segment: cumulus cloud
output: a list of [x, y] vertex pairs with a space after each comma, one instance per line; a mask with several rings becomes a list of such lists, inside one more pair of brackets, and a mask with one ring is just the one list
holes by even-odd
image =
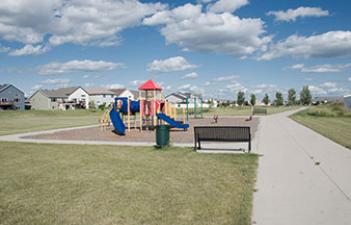
[[0, 45], [0, 53], [2, 53], [10, 51], [10, 48], [9, 47], [5, 47]]
[[89, 45], [109, 46], [118, 44], [120, 39], [118, 35], [123, 29], [134, 26], [139, 25], [144, 17], [152, 15], [157, 12], [164, 9], [165, 5], [158, 3], [142, 3], [137, 0], [120, 1], [110, 0], [73, 0], [69, 1], [63, 0], [52, 0], [48, 1], [36, 0], [2, 0], [0, 3], [0, 38], [10, 41], [14, 41], [22, 43], [26, 45], [58, 45], [66, 43]]
[[39, 84], [37, 84], [31, 87], [31, 92], [35, 91], [43, 87], [43, 85]]
[[295, 9], [289, 9], [286, 11], [270, 11], [266, 14], [270, 16], [275, 16], [275, 20], [278, 21], [283, 21], [287, 22], [292, 21], [296, 21], [297, 18], [308, 17], [319, 17], [328, 16], [329, 14], [328, 10], [324, 10], [318, 7], [299, 7]]
[[228, 76], [220, 76], [215, 78], [214, 80], [217, 81], [229, 81], [237, 79], [241, 78], [239, 77], [241, 76], [234, 75], [230, 75]]
[[271, 36], [264, 36], [265, 31], [264, 26], [264, 22], [258, 18], [240, 18], [228, 12], [221, 13], [203, 12], [202, 5], [187, 4], [170, 10], [165, 10], [157, 13], [150, 17], [144, 19], [144, 25], [162, 25], [161, 34], [165, 37], [167, 44], [176, 44], [185, 51], [203, 51], [223, 53], [234, 55], [242, 57], [251, 54], [260, 49], [265, 49], [267, 45], [271, 40]]
[[63, 63], [55, 62], [44, 65], [39, 68], [39, 74], [46, 75], [52, 75], [63, 74], [67, 73], [83, 71], [84, 72], [93, 72], [106, 71], [115, 69], [123, 67], [123, 64], [119, 63], [109, 62], [104, 61], [78, 60], [74, 60]]
[[166, 72], [182, 71], [190, 69], [193, 69], [199, 67], [196, 65], [190, 64], [184, 57], [179, 56], [175, 57], [172, 57], [167, 59], [161, 60], [155, 60], [147, 66], [149, 71]]
[[120, 89], [124, 88], [124, 85], [116, 83], [115, 84], [111, 84], [105, 85], [106, 88], [113, 89]]
[[228, 12], [233, 12], [245, 5], [246, 5], [250, 2], [247, 0], [220, 0], [218, 1], [212, 5], [209, 6], [208, 9], [211, 12], [217, 13]]
[[312, 94], [315, 95], [341, 95], [346, 93], [346, 89], [340, 86], [338, 83], [329, 81], [318, 85], [309, 85], [309, 88]]
[[286, 39], [278, 42], [270, 46], [258, 59], [261, 60], [270, 60], [281, 57], [287, 56], [308, 58], [317, 57], [325, 57], [323, 58], [331, 57], [346, 56], [351, 54], [351, 31], [331, 31], [325, 33], [309, 36], [304, 36], [294, 35], [290, 36]]
[[49, 79], [41, 81], [42, 84], [66, 84], [70, 83], [70, 80], [68, 79]]
[[308, 67], [307, 67], [303, 64], [298, 64], [291, 66], [291, 69], [296, 69], [302, 71], [300, 72], [309, 73], [331, 73], [340, 72], [347, 68], [349, 68], [351, 67], [351, 63], [347, 64], [336, 64], [338, 65], [325, 64]]
[[130, 82], [129, 81], [129, 85], [134, 86], [139, 86], [140, 85], [145, 81], [141, 80], [134, 80]]
[[23, 47], [23, 48], [13, 50], [8, 54], [11, 56], [22, 56], [33, 55], [37, 55], [42, 54], [46, 52], [51, 48], [47, 46], [44, 46], [40, 45], [34, 46], [30, 44], [28, 44]]
[[194, 72], [187, 74], [182, 77], [182, 79], [195, 79], [199, 77], [198, 73]]
[[348, 80], [349, 81], [351, 82], [351, 77], [349, 77]]

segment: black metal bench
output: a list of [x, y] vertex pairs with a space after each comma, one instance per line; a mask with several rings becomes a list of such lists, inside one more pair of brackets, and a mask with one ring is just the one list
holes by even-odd
[[250, 127], [244, 126], [200, 126], [198, 127], [194, 127], [194, 139], [195, 143], [194, 145], [194, 149], [201, 149], [201, 142], [203, 141], [216, 142], [248, 142], [248, 150], [250, 153], [251, 149], [251, 138]]
[[252, 114], [254, 115], [259, 114], [263, 114], [267, 115], [267, 109], [266, 108], [254, 107], [253, 110]]

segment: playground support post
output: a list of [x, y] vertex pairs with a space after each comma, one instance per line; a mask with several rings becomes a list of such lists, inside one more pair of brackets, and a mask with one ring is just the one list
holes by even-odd
[[143, 111], [143, 105], [141, 91], [139, 91], [139, 108], [140, 106], [139, 115], [139, 121], [140, 125], [139, 123], [140, 128], [140, 132], [142, 132], [143, 125], [142, 118], [144, 112]]
[[186, 120], [188, 123], [189, 119], [189, 100], [187, 96], [186, 98]]
[[131, 115], [130, 106], [130, 97], [128, 97], [128, 105], [127, 103], [128, 111], [127, 119], [128, 127], [128, 132], [130, 132], [130, 113]]

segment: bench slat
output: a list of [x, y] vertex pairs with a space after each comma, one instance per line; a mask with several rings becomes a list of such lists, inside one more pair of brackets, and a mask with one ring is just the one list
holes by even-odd
[[248, 142], [249, 144], [249, 152], [251, 149], [251, 138], [250, 127], [244, 126], [202, 126], [198, 127], [194, 127], [195, 143], [195, 148], [197, 147], [197, 143], [199, 144], [198, 148], [201, 148], [201, 141], [227, 142]]

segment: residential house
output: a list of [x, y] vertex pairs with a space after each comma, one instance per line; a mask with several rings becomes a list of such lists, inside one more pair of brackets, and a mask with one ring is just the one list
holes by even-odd
[[89, 102], [93, 102], [94, 105], [98, 107], [98, 106], [103, 105], [107, 106], [114, 102], [114, 100], [116, 96], [115, 92], [105, 88], [87, 88], [85, 89], [89, 95]]
[[165, 97], [167, 101], [171, 103], [177, 108], [186, 108], [188, 102], [188, 108], [192, 108], [199, 107], [202, 105], [203, 108], [208, 108], [211, 106], [207, 103], [204, 103], [202, 100], [201, 95], [193, 94], [194, 93], [189, 93], [175, 92], [177, 93], [172, 93]]
[[64, 110], [75, 109], [80, 108], [85, 109], [89, 108], [89, 96], [87, 92], [83, 88], [79, 87], [70, 87], [66, 88], [61, 88], [57, 89], [47, 90], [42, 89], [35, 92], [29, 99], [32, 109], [41, 110], [59, 110], [57, 109]]
[[110, 89], [110, 91], [112, 91], [115, 95], [117, 97], [125, 97], [133, 99], [131, 100], [136, 100], [139, 96], [138, 97], [138, 92], [136, 91], [132, 91], [124, 88], [122, 89]]
[[4, 85], [0, 85], [0, 110], [12, 109], [13, 110], [24, 110], [25, 108], [25, 99], [24, 92], [20, 90], [13, 85], [9, 84], [2, 84]]

